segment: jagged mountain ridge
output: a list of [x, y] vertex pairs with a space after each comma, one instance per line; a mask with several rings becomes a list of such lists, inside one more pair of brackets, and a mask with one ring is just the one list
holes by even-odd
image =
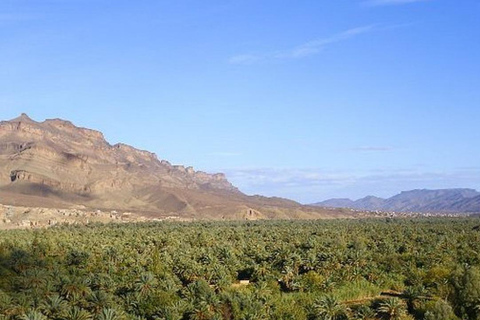
[[[223, 174], [209, 174], [180, 166], [173, 166], [165, 160], [159, 161], [155, 154], [145, 151], [139, 150], [124, 144], [109, 145], [99, 131], [75, 127], [71, 122], [58, 119], [48, 120], [38, 124], [24, 114], [18, 118], [0, 123], [0, 140], [5, 141], [1, 145], [2, 156], [10, 156], [17, 167], [21, 163], [20, 169], [11, 169], [10, 174], [11, 181], [25, 181], [40, 182], [47, 186], [57, 186], [82, 195], [98, 189], [116, 189], [116, 184], [122, 183], [122, 188], [127, 187], [136, 182], [131, 179], [121, 181], [119, 171], [126, 173], [148, 172], [153, 174], [141, 178], [156, 181], [167, 187], [183, 187], [191, 189], [217, 189], [235, 192], [239, 191], [229, 183]], [[102, 170], [103, 179], [96, 179], [95, 167], [102, 169], [112, 166], [119, 170], [112, 175]], [[154, 173], [169, 173], [160, 177]], [[69, 180], [69, 183], [63, 183], [62, 180]], [[75, 167], [78, 171], [70, 170]], [[49, 166], [45, 167], [48, 162]]]
[[245, 214], [253, 218], [275, 217], [284, 218], [306, 217], [311, 218], [323, 212], [332, 213], [302, 206], [296, 202], [284, 199], [246, 196], [230, 183], [222, 173], [210, 174], [179, 165], [173, 165], [165, 160], [159, 160], [155, 154], [120, 143], [112, 145], [107, 142], [101, 132], [75, 126], [69, 121], [58, 119], [49, 119], [42, 122], [34, 121], [24, 113], [20, 117], [7, 121], [0, 122], [0, 203], [4, 204], [61, 207], [84, 206], [90, 208], [111, 209], [148, 212], [154, 214], [174, 214], [193, 217], [213, 217], [242, 218]]
[[348, 199], [331, 199], [321, 202], [315, 203], [314, 206], [338, 208], [349, 208], [365, 210], [376, 210], [406, 212], [454, 212], [461, 213], [480, 212], [480, 193], [473, 189], [460, 188], [456, 189], [443, 189], [435, 190], [419, 189], [401, 192], [401, 193], [387, 199], [370, 196], [355, 201]]

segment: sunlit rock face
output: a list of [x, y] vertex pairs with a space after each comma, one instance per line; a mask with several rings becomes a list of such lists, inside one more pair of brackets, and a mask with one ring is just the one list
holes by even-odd
[[49, 119], [42, 122], [34, 121], [25, 114], [14, 119], [0, 122], [0, 204], [31, 205], [50, 207], [67, 207], [82, 205], [91, 208], [133, 210], [159, 214], [175, 213], [179, 215], [203, 218], [248, 218], [250, 212], [256, 212], [255, 218], [277, 217], [276, 218], [316, 217], [319, 212], [309, 212], [313, 209], [302, 209], [298, 203], [284, 199], [246, 196], [231, 184], [222, 173], [210, 174], [180, 165], [173, 165], [165, 160], [159, 160], [155, 154], [120, 143], [112, 145], [107, 142], [101, 132], [76, 126], [68, 121], [57, 119]]
[[[77, 127], [68, 121], [55, 119], [36, 122], [23, 113], [20, 117], [7, 121], [0, 122], [0, 159], [1, 173], [0, 186], [3, 190], [17, 191], [25, 195], [55, 196], [81, 200], [96, 206], [102, 206], [102, 201], [116, 202], [118, 207], [129, 207], [129, 204], [134, 204], [141, 208], [162, 209], [162, 203], [155, 204], [154, 194], [158, 193], [160, 198], [170, 188], [184, 190], [195, 190], [209, 192], [221, 191], [235, 194], [239, 193], [222, 174], [209, 174], [196, 171], [190, 167], [186, 169], [182, 166], [173, 166], [166, 161], [160, 161], [155, 154], [123, 144], [110, 145], [99, 131]], [[182, 205], [176, 207], [185, 206], [185, 201], [178, 200]]]

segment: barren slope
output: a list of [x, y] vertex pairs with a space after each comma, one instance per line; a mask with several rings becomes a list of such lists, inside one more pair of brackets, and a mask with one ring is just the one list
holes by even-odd
[[175, 166], [164, 160], [158, 160], [155, 154], [123, 144], [110, 145], [99, 131], [76, 127], [71, 122], [58, 119], [36, 122], [23, 114], [14, 120], [0, 122], [0, 203], [17, 205], [64, 208], [79, 207], [136, 211], [155, 217], [173, 214], [191, 218], [223, 218], [227, 219], [250, 218], [310, 218], [344, 216], [343, 211], [329, 210], [307, 207], [285, 199], [246, 196], [225, 179], [223, 174], [208, 174], [189, 167]]

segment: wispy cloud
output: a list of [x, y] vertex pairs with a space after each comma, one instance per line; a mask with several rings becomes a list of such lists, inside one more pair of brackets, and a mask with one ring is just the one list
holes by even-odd
[[452, 188], [456, 187], [477, 188], [480, 184], [480, 168], [463, 168], [441, 171], [424, 170], [419, 168], [401, 169], [381, 169], [363, 172], [347, 171], [330, 171], [319, 168], [256, 168], [221, 170], [226, 173], [229, 180], [247, 194], [260, 194], [270, 196], [279, 196], [299, 201], [305, 203], [312, 203], [331, 198], [348, 198], [357, 199], [369, 195], [384, 197], [389, 197], [401, 191], [426, 188], [433, 189]]
[[239, 55], [233, 56], [229, 59], [229, 63], [234, 64], [251, 64], [256, 62], [260, 60], [262, 58], [261, 57], [257, 55], [246, 54], [243, 54]]
[[276, 57], [281, 58], [300, 58], [308, 56], [317, 54], [327, 46], [331, 44], [337, 43], [371, 31], [372, 31], [374, 27], [372, 24], [371, 26], [367, 26], [350, 29], [340, 33], [327, 38], [314, 40], [303, 44], [292, 49], [288, 51], [277, 54]]
[[240, 181], [252, 186], [269, 186], [273, 185], [294, 187], [299, 186], [330, 185], [337, 185], [351, 182], [355, 179], [354, 175], [338, 172], [328, 172], [324, 170], [306, 168], [302, 169], [290, 168], [250, 168], [248, 169], [244, 169], [224, 170], [229, 178]]
[[325, 38], [317, 39], [304, 43], [286, 50], [259, 54], [241, 54], [230, 57], [228, 62], [232, 64], [242, 64], [246, 65], [264, 61], [294, 59], [302, 58], [318, 54], [326, 47], [333, 44], [344, 41], [362, 34], [364, 34], [374, 30], [375, 26], [373, 25], [353, 28]]
[[366, 5], [371, 6], [379, 6], [396, 5], [409, 4], [414, 3], [432, 1], [430, 0], [369, 0], [362, 2]]

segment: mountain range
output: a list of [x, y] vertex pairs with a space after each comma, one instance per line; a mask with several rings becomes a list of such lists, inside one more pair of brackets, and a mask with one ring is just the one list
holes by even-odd
[[34, 121], [25, 114], [14, 119], [0, 122], [0, 203], [6, 205], [57, 208], [116, 210], [139, 212], [149, 217], [175, 216], [196, 219], [258, 219], [271, 218], [286, 219], [334, 217], [347, 215], [346, 210], [334, 210], [302, 205], [291, 200], [258, 196], [247, 196], [230, 183], [222, 173], [211, 174], [180, 165], [173, 165], [167, 161], [158, 159], [155, 154], [120, 143], [112, 145], [106, 141], [101, 132], [76, 126], [68, 121], [60, 119], [49, 119], [42, 122]]
[[459, 189], [445, 189], [433, 190], [421, 189], [406, 191], [386, 199], [373, 196], [369, 196], [354, 201], [350, 199], [331, 199], [312, 204], [319, 207], [342, 208], [349, 208], [363, 210], [374, 210], [404, 212], [428, 212], [457, 213], [476, 213], [480, 212], [480, 192], [472, 189], [457, 188]]

